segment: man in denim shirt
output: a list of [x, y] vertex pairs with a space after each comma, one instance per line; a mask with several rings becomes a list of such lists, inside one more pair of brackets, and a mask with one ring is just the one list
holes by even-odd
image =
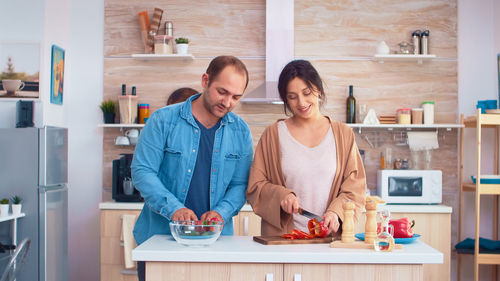
[[[248, 73], [244, 64], [237, 58], [230, 56], [219, 56], [212, 60], [201, 80], [203, 92], [189, 98], [186, 102], [172, 105], [157, 110], [148, 120], [140, 136], [131, 166], [133, 183], [146, 201], [134, 229], [134, 234], [137, 244], [141, 244], [155, 234], [170, 234], [169, 222], [183, 220], [208, 220], [216, 218], [225, 224], [221, 235], [233, 235], [232, 217], [237, 214], [244, 203], [249, 171], [253, 158], [253, 147], [251, 134], [247, 124], [231, 111], [240, 100], [248, 83]], [[144, 278], [144, 262], [139, 262], [138, 270], [140, 281]]]

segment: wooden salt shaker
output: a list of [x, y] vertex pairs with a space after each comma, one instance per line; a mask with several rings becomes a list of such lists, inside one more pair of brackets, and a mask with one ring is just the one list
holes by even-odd
[[344, 215], [344, 220], [342, 223], [342, 230], [341, 241], [344, 243], [350, 243], [354, 242], [354, 211], [355, 205], [352, 201], [348, 200], [347, 202], [343, 203]]
[[377, 235], [376, 211], [377, 207], [377, 202], [371, 199], [368, 199], [365, 205], [366, 213], [365, 235], [365, 239], [364, 242], [368, 244], [373, 244], [374, 240]]

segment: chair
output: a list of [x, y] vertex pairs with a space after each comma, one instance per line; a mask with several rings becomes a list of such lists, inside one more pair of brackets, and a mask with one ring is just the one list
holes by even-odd
[[0, 278], [0, 281], [11, 281], [15, 279], [17, 274], [22, 267], [22, 265], [25, 261], [28, 252], [30, 247], [31, 242], [29, 238], [24, 238], [21, 242], [17, 247], [13, 254], [0, 259], [0, 263], [3, 260], [8, 260], [7, 264]]

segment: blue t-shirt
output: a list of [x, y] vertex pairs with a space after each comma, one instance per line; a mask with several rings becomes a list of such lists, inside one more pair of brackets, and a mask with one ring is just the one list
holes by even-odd
[[197, 158], [185, 203], [185, 207], [191, 209], [200, 220], [201, 215], [210, 210], [210, 200], [209, 196], [210, 186], [210, 173], [215, 134], [220, 125], [221, 119], [212, 127], [207, 129], [199, 121], [194, 118], [200, 129], [200, 140], [198, 150]]

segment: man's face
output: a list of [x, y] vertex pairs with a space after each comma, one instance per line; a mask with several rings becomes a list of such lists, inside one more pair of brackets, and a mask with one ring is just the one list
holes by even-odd
[[204, 92], [202, 96], [204, 106], [214, 117], [221, 118], [234, 108], [242, 97], [245, 89], [246, 81], [246, 76], [242, 73], [238, 72], [233, 66], [226, 66], [223, 70], [208, 87], [208, 74], [204, 74], [202, 77], [202, 85], [204, 89]]

